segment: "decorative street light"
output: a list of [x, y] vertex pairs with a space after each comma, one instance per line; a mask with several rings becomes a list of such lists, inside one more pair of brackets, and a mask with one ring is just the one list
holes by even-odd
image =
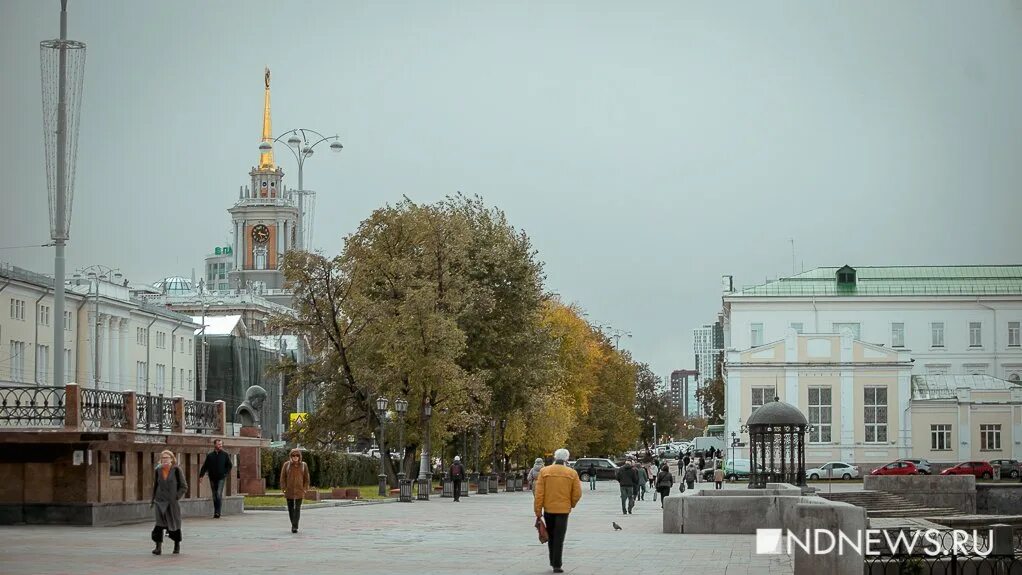
[[[201, 305], [202, 311], [202, 323], [201, 346], [202, 354], [201, 358], [200, 387], [200, 401], [206, 402], [206, 393], [208, 385], [208, 376], [209, 360], [208, 345], [206, 339], [206, 322], [207, 312], [211, 305], [211, 301], [200, 295], [201, 299], [196, 302]], [[220, 306], [224, 305], [223, 300], [217, 300], [216, 305]]]
[[399, 486], [405, 477], [404, 466], [404, 440], [403, 436], [404, 428], [404, 416], [407, 410], [408, 402], [402, 398], [398, 398], [394, 403], [398, 414], [399, 424], [399, 444], [398, 448], [399, 460], [399, 471], [397, 475]]
[[491, 475], [497, 474], [497, 453], [496, 430], [497, 423], [496, 419], [491, 419], [491, 434], [492, 456], [492, 460]]
[[386, 412], [388, 404], [388, 399], [380, 395], [376, 401], [377, 415], [380, 422], [380, 430], [379, 451], [380, 461], [379, 490], [378, 494], [382, 497], [387, 495], [387, 476], [385, 470], [384, 457], [387, 456], [384, 452], [385, 448], [385, 428]]
[[426, 432], [422, 444], [420, 463], [418, 496], [420, 500], [428, 500], [432, 485], [431, 458], [431, 446], [430, 427], [432, 408], [429, 398], [427, 397], [423, 408], [423, 412], [425, 417], [425, 428]]
[[505, 433], [507, 425], [507, 420], [503, 418], [500, 422], [501, 437], [500, 435], [500, 457], [499, 461], [500, 469], [500, 473], [502, 473], [506, 476], [506, 469], [505, 458], [506, 454]]
[[305, 160], [313, 156], [315, 147], [325, 142], [329, 142], [329, 148], [334, 152], [340, 152], [344, 147], [339, 141], [339, 136], [325, 136], [314, 130], [302, 128], [285, 131], [271, 142], [263, 141], [258, 146], [260, 153], [272, 151], [274, 143], [285, 140], [289, 150], [295, 158], [298, 166], [298, 190], [290, 191], [298, 196], [298, 217], [296, 237], [298, 244], [297, 249], [306, 249], [311, 242], [313, 223], [311, 217], [308, 221], [309, 228], [306, 232], [306, 215], [305, 196], [309, 195], [314, 204], [315, 191], [304, 190], [303, 181], [303, 169]]

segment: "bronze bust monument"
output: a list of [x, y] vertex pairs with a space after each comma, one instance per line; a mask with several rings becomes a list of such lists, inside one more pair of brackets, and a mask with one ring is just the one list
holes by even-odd
[[237, 422], [246, 427], [259, 426], [260, 422], [259, 412], [267, 396], [265, 389], [257, 385], [253, 385], [246, 390], [245, 399], [238, 407], [235, 414]]

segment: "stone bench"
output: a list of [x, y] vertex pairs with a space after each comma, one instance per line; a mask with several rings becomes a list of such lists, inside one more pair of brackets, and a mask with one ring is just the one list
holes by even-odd
[[357, 499], [360, 497], [360, 493], [359, 489], [343, 488], [333, 488], [331, 492], [331, 497], [334, 499]]
[[330, 499], [330, 495], [322, 493], [315, 489], [311, 489], [306, 491], [303, 499], [307, 501], [319, 501], [323, 500]]

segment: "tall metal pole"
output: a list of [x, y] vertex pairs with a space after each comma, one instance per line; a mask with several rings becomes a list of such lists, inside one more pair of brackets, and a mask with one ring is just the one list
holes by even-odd
[[206, 402], [206, 392], [208, 380], [208, 352], [206, 338], [206, 313], [209, 305], [204, 304], [202, 310], [202, 338], [201, 342], [202, 350], [202, 368], [200, 393], [201, 397], [199, 401]]
[[54, 281], [54, 305], [55, 317], [60, 319], [53, 322], [54, 374], [55, 385], [62, 386], [66, 384], [64, 357], [65, 265], [65, 246], [67, 234], [66, 215], [66, 171], [67, 123], [66, 110], [67, 76], [66, 47], [62, 44], [67, 38], [67, 0], [61, 0], [60, 27], [59, 71], [58, 90], [56, 174], [55, 216], [56, 232], [54, 240], [55, 246]]
[[100, 386], [99, 381], [100, 377], [99, 372], [99, 359], [100, 355], [99, 342], [99, 277], [97, 276], [95, 280], [94, 319], [94, 331], [93, 338], [94, 356], [93, 360], [94, 384], [96, 390], [99, 390]]
[[303, 175], [304, 149], [299, 149], [298, 174], [298, 185], [299, 189], [298, 194], [298, 216], [296, 237], [299, 249], [305, 250], [304, 233], [304, 196]]
[[382, 497], [387, 495], [386, 481], [387, 477], [385, 470], [385, 466], [384, 457], [389, 457], [389, 453], [385, 453], [385, 425], [386, 413], [385, 411], [379, 415], [380, 423], [379, 454], [380, 460], [379, 487], [378, 495]]

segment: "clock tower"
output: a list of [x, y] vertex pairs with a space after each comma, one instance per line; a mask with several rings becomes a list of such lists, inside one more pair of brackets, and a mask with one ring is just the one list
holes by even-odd
[[278, 290], [283, 288], [283, 275], [279, 268], [284, 254], [296, 245], [297, 237], [298, 208], [290, 191], [284, 188], [282, 181], [284, 172], [274, 163], [270, 105], [270, 72], [267, 67], [264, 76], [264, 105], [259, 164], [249, 172], [251, 184], [240, 189], [238, 202], [228, 210], [231, 215], [234, 228], [234, 268], [229, 275], [231, 288], [251, 290], [269, 295], [265, 290]]

